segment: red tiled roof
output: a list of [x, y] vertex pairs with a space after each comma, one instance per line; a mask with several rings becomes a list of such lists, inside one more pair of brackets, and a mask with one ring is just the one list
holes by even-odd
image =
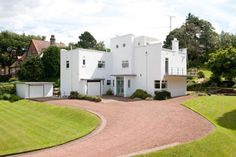
[[[50, 42], [48, 41], [38, 40], [32, 39], [32, 43], [33, 43], [37, 51], [37, 52], [39, 56], [42, 52], [42, 50], [48, 48], [50, 46]], [[66, 45], [63, 43], [55, 43], [55, 46], [61, 47], [65, 47]]]

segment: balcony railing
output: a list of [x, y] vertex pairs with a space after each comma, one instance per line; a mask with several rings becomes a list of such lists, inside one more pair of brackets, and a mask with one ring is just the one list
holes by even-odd
[[166, 68], [165, 74], [167, 75], [171, 75], [186, 76], [197, 76], [197, 69], [193, 68], [195, 69], [190, 69], [186, 70], [186, 68], [176, 67], [171, 67], [167, 70]]

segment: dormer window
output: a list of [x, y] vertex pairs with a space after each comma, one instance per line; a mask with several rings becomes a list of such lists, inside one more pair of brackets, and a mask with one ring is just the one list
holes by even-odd
[[127, 46], [125, 45], [127, 44], [123, 43], [123, 47]]
[[119, 45], [116, 45], [116, 48], [119, 48]]

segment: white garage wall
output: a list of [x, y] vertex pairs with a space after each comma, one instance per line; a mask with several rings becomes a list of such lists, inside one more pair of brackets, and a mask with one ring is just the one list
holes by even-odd
[[168, 83], [167, 87], [169, 92], [171, 92], [171, 96], [174, 97], [184, 95], [186, 95], [186, 77], [171, 77], [167, 78], [167, 85]]

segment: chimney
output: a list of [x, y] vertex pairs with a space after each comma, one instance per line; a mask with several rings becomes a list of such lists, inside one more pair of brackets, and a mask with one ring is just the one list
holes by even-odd
[[55, 45], [55, 42], [56, 40], [54, 35], [51, 35], [50, 41], [50, 45]]
[[178, 50], [179, 52], [179, 42], [175, 37], [172, 41], [172, 50], [177, 52]]

